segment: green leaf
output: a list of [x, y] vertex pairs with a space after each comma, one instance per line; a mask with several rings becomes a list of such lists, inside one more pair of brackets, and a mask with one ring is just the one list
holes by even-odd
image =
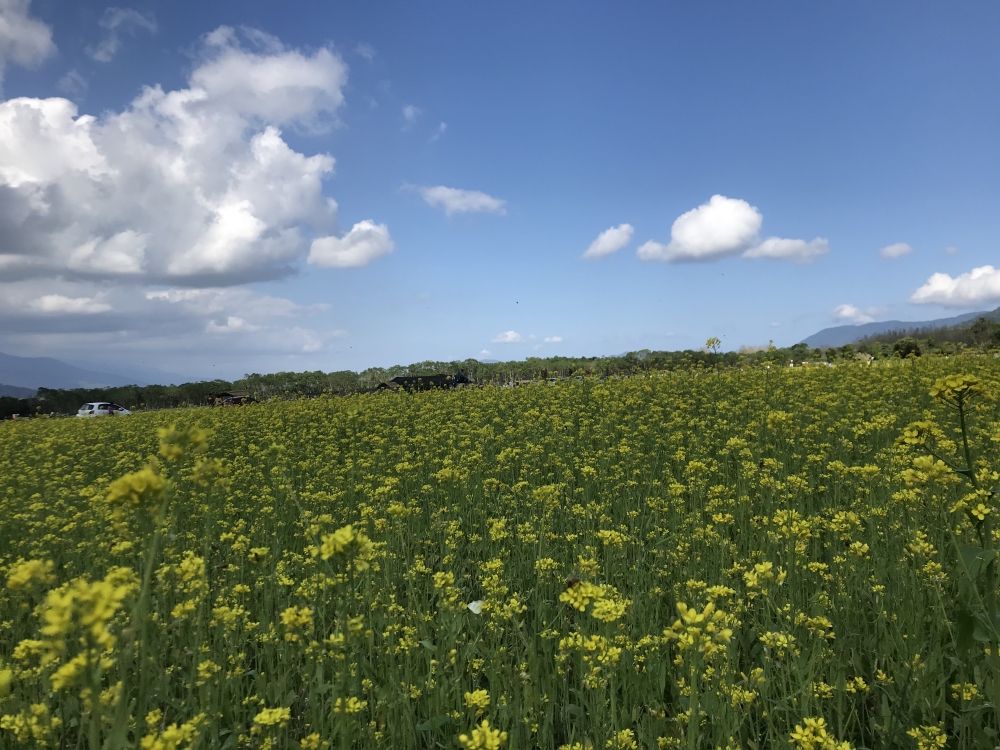
[[576, 717], [582, 717], [586, 714], [581, 707], [577, 705], [573, 704], [566, 704], [563, 708], [564, 712], [569, 715]]
[[417, 730], [423, 732], [430, 732], [435, 731], [443, 726], [451, 720], [451, 717], [445, 714], [443, 714], [423, 722], [417, 725]]
[[977, 613], [975, 617], [975, 622], [973, 636], [976, 641], [981, 642], [990, 642], [994, 636], [994, 632], [990, 625], [988, 617], [985, 613]]
[[963, 607], [955, 612], [955, 617], [957, 649], [959, 653], [965, 653], [971, 648], [974, 642], [974, 636], [976, 625], [976, 621], [974, 615]]
[[987, 550], [975, 545], [964, 545], [959, 545], [961, 556], [970, 577], [974, 580], [978, 578], [985, 569], [997, 556], [997, 551], [992, 549]]
[[432, 641], [424, 639], [426, 640], [420, 640], [418, 643], [427, 649], [433, 651], [436, 649]]

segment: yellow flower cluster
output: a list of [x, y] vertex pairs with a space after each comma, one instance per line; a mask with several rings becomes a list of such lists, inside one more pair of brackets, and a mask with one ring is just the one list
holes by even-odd
[[12, 566], [8, 574], [7, 583], [8, 588], [15, 591], [29, 589], [53, 583], [56, 579], [53, 573], [54, 563], [50, 560], [28, 560], [26, 561], [19, 561]]
[[937, 378], [930, 390], [931, 397], [950, 404], [957, 405], [965, 401], [972, 396], [983, 393], [984, 389], [976, 375], [964, 374], [958, 374]]
[[733, 635], [733, 630], [727, 626], [728, 619], [726, 613], [716, 607], [714, 602], [707, 603], [700, 611], [679, 601], [675, 607], [680, 617], [668, 628], [663, 631], [663, 637], [676, 643], [678, 650], [682, 652], [693, 649], [707, 657], [712, 657], [729, 643]]
[[625, 615], [631, 602], [621, 597], [613, 587], [608, 585], [597, 585], [582, 581], [573, 581], [565, 591], [559, 595], [559, 600], [582, 612], [591, 604], [591, 615], [596, 619], [606, 623], [610, 623], [620, 619]]
[[161, 729], [156, 728], [162, 721], [162, 711], [154, 710], [145, 719], [150, 731], [140, 740], [140, 745], [143, 750], [193, 750], [197, 745], [201, 735], [201, 729], [206, 719], [206, 715], [202, 713], [183, 723], [173, 723]]
[[484, 719], [477, 727], [473, 728], [470, 734], [460, 734], [459, 739], [460, 744], [468, 750], [497, 750], [507, 741], [508, 733], [490, 727], [489, 721]]

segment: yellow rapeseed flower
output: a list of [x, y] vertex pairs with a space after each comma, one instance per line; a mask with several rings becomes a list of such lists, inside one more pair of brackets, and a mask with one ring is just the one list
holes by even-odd
[[470, 735], [463, 734], [459, 736], [459, 741], [462, 746], [468, 750], [498, 750], [506, 741], [508, 736], [507, 733], [491, 728], [488, 720], [484, 719], [477, 727], [473, 728]]
[[10, 569], [7, 580], [7, 587], [12, 590], [19, 590], [30, 589], [36, 586], [50, 584], [55, 581], [53, 561], [32, 559], [15, 563]]

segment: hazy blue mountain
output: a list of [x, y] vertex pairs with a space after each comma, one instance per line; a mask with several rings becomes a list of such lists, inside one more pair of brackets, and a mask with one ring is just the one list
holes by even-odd
[[846, 325], [826, 328], [810, 336], [802, 341], [812, 347], [838, 347], [850, 343], [854, 343], [863, 338], [891, 331], [903, 331], [921, 328], [940, 328], [968, 323], [982, 316], [996, 317], [1000, 311], [999, 307], [996, 311], [984, 311], [927, 321], [905, 321], [893, 320], [854, 325]]
[[36, 395], [36, 389], [0, 384], [0, 397], [26, 398], [30, 398]]
[[146, 385], [148, 381], [140, 381], [132, 377], [80, 368], [52, 358], [44, 357], [21, 357], [0, 352], [0, 383], [4, 383], [22, 388], [37, 388], [41, 387], [66, 389], [117, 386], [133, 384]]
[[129, 384], [156, 384], [161, 385], [178, 384], [202, 380], [202, 378], [165, 371], [143, 364], [117, 363], [112, 366], [108, 365], [103, 365], [98, 362], [92, 362], [76, 360], [76, 366], [86, 370], [102, 371], [106, 367], [114, 370], [117, 375], [127, 379]]

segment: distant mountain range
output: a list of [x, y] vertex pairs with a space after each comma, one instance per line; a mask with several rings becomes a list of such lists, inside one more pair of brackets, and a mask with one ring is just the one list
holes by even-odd
[[34, 397], [37, 393], [37, 389], [0, 384], [0, 397], [10, 397], [22, 399]]
[[21, 357], [0, 352], [0, 383], [22, 389], [36, 389], [40, 387], [57, 389], [90, 388], [127, 385], [131, 384], [146, 385], [146, 382], [128, 376], [85, 369], [48, 357]]
[[977, 318], [985, 316], [1000, 320], [1000, 307], [993, 311], [984, 311], [964, 314], [952, 317], [926, 321], [905, 321], [893, 320], [854, 325], [846, 325], [826, 328], [806, 338], [802, 342], [814, 348], [837, 347], [855, 343], [861, 339], [891, 331], [908, 331], [918, 329], [951, 327], [971, 322]]

